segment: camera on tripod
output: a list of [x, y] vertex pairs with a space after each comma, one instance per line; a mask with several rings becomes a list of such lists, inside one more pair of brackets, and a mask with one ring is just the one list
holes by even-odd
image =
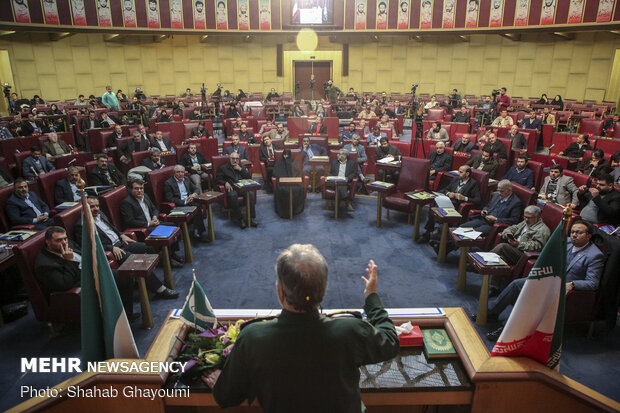
[[4, 96], [8, 99], [10, 98], [10, 94], [11, 86], [9, 85], [10, 84], [6, 82], [2, 84], [3, 88]]
[[492, 96], [494, 100], [498, 95], [499, 95], [501, 90], [499, 89], [494, 89], [496, 90], [492, 90]]

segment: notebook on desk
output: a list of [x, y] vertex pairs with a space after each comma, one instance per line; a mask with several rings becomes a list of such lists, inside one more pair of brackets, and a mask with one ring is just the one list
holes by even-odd
[[156, 238], [168, 238], [173, 234], [177, 227], [175, 226], [162, 225], [158, 225], [149, 235], [149, 237]]

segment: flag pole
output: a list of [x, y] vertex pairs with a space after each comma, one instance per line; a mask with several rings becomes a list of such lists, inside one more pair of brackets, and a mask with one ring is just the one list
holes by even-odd
[[[193, 282], [192, 288], [193, 287], [194, 287], [196, 281], [195, 268], [192, 268]], [[193, 312], [194, 320], [194, 330], [197, 331], [196, 315], [196, 311]], [[194, 298], [195, 300], [195, 295]]]

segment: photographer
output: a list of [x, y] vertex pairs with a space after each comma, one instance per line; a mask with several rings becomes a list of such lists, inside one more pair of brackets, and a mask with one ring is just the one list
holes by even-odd
[[461, 104], [461, 95], [458, 94], [458, 90], [453, 88], [452, 93], [449, 97], [449, 103], [452, 108], [458, 108]]
[[146, 96], [142, 90], [140, 89], [142, 88], [137, 87], [135, 91], [134, 96], [135, 97], [139, 100], [146, 100]]
[[330, 78], [324, 85], [324, 87], [325, 95], [331, 104], [337, 104], [339, 96], [342, 94], [341, 90], [337, 87], [333, 85], [333, 82]]
[[506, 95], [507, 90], [505, 86], [498, 90], [500, 91], [494, 90], [493, 95], [495, 100], [497, 113], [500, 113], [505, 110], [507, 111], [511, 103], [511, 98]]

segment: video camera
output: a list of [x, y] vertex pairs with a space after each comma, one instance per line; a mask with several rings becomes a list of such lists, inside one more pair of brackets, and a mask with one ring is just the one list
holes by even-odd
[[496, 90], [492, 90], [492, 96], [494, 100], [499, 94], [500, 94], [501, 90], [502, 89], [494, 89]]
[[9, 100], [11, 91], [10, 93], [11, 86], [9, 85], [10, 84], [6, 82], [2, 84], [3, 88], [4, 96]]

